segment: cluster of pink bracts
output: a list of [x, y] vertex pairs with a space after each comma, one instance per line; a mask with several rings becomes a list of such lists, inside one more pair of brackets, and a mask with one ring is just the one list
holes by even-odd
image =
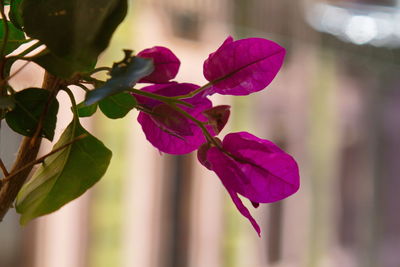
[[258, 207], [260, 203], [268, 203], [278, 201], [295, 193], [299, 188], [299, 170], [296, 162], [292, 157], [270, 141], [259, 138], [247, 132], [230, 133], [224, 137], [223, 141], [215, 137], [222, 129], [228, 120], [230, 107], [226, 105], [217, 106], [213, 107], [207, 96], [217, 93], [225, 95], [245, 95], [262, 90], [273, 80], [281, 67], [285, 53], [285, 49], [271, 41], [259, 38], [251, 38], [234, 41], [232, 37], [228, 37], [222, 45], [214, 53], [210, 54], [203, 67], [205, 77], [209, 82], [206, 86], [200, 87], [194, 84], [171, 82], [178, 72], [180, 61], [167, 47], [155, 47], [141, 51], [137, 56], [153, 59], [155, 69], [151, 74], [140, 81], [154, 84], [141, 89], [141, 90], [162, 96], [180, 99], [189, 105], [172, 106], [159, 100], [133, 94], [142, 108], [138, 118], [147, 139], [162, 152], [173, 154], [183, 154], [198, 150], [198, 158], [200, 163], [217, 174], [241, 214], [248, 218], [259, 235], [261, 231], [259, 226], [239, 197], [238, 194], [250, 200], [254, 207]]

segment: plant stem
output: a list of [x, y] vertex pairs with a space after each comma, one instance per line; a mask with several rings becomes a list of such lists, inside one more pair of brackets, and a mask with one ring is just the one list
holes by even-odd
[[7, 78], [3, 80], [3, 84], [8, 81], [14, 77], [20, 72], [30, 63], [32, 62], [30, 61], [25, 62], [19, 69], [18, 69], [11, 75], [7, 77]]
[[100, 67], [98, 68], [97, 68], [93, 70], [92, 71], [87, 73], [88, 76], [90, 76], [98, 72], [103, 71], [107, 71], [111, 72], [112, 68], [108, 67]]
[[171, 98], [176, 100], [190, 98], [194, 96], [203, 91], [215, 83], [215, 81], [211, 82], [210, 82], [189, 93], [188, 94], [172, 97]]
[[3, 173], [6, 178], [9, 174], [6, 167], [0, 157], [0, 168], [1, 168]]
[[[26, 168], [15, 175], [13, 175], [12, 179], [9, 179], [0, 184], [0, 222], [2, 220], [14, 201], [23, 184], [24, 184], [27, 179], [29, 174], [32, 169], [33, 165]], [[42, 137], [36, 135], [32, 137], [24, 137], [21, 144], [18, 154], [10, 173], [13, 173], [22, 168], [26, 165], [34, 161], [37, 157], [39, 150], [41, 142]], [[44, 77], [43, 88], [50, 91], [52, 96], [55, 97], [63, 82], [64, 81], [46, 72]], [[36, 133], [40, 133], [40, 131], [36, 131]]]
[[90, 91], [90, 89], [84, 85], [80, 83], [74, 83], [76, 84], [72, 84], [79, 87], [83, 89], [86, 93]]
[[174, 104], [170, 104], [170, 106], [174, 109], [179, 112], [188, 119], [194, 122], [202, 131], [207, 140], [217, 147], [222, 147], [216, 141], [213, 137], [209, 132], [202, 121], [198, 120], [195, 118], [190, 114], [184, 110], [178, 107]]
[[134, 89], [127, 90], [135, 94], [143, 96], [149, 98], [161, 101], [162, 102], [168, 104], [178, 104], [183, 105], [188, 107], [193, 108], [193, 104], [192, 106], [191, 104], [181, 100], [174, 97], [169, 97], [156, 94], [148, 92], [142, 90]]

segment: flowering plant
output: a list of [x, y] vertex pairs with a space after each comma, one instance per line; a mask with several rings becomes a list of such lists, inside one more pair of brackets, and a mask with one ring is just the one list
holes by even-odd
[[[220, 132], [227, 122], [230, 114], [230, 107], [226, 105], [212, 107], [212, 102], [206, 97], [216, 93], [228, 95], [246, 95], [264, 89], [273, 79], [278, 72], [282, 64], [285, 52], [283, 48], [271, 41], [259, 38], [251, 38], [234, 41], [232, 37], [228, 37], [225, 41], [204, 63], [204, 75], [209, 82], [201, 87], [191, 84], [168, 82], [176, 76], [180, 62], [167, 48], [155, 47], [139, 53], [153, 59], [155, 63], [155, 70], [150, 77], [155, 77], [154, 73], [158, 71], [157, 79], [146, 78], [142, 79], [148, 81], [152, 80], [153, 85], [144, 87], [140, 91], [155, 93], [164, 97], [168, 97], [168, 101], [156, 100], [150, 96], [145, 97], [133, 89], [132, 95], [136, 97], [141, 110], [138, 119], [147, 138], [156, 148], [163, 152], [173, 154], [182, 154], [191, 152], [197, 149], [199, 162], [217, 174], [241, 214], [249, 219], [256, 231], [260, 234], [260, 228], [237, 194], [247, 197], [256, 208], [261, 203], [266, 203], [278, 201], [291, 195], [299, 189], [299, 173], [297, 165], [294, 159], [270, 141], [261, 139], [247, 132], [229, 133], [222, 142], [214, 136]], [[174, 100], [184, 101], [179, 103]]]
[[[11, 129], [24, 136], [16, 162], [10, 172], [0, 158], [0, 166], [5, 177], [0, 180], [0, 220], [16, 198], [16, 209], [21, 215], [21, 223], [24, 224], [37, 217], [54, 211], [81, 195], [105, 174], [111, 158], [111, 151], [79, 124], [80, 117], [91, 117], [99, 108], [104, 115], [112, 119], [122, 118], [133, 109], [139, 110], [138, 120], [149, 142], [161, 152], [173, 154], [186, 154], [196, 150], [200, 163], [217, 174], [241, 214], [249, 219], [259, 235], [260, 228], [238, 195], [248, 198], [255, 207], [262, 203], [278, 201], [296, 192], [299, 187], [299, 172], [295, 160], [270, 141], [261, 139], [247, 132], [229, 133], [221, 142], [217, 136], [228, 122], [231, 106], [225, 105], [214, 106], [208, 97], [213, 94], [232, 95], [247, 95], [261, 90], [268, 86], [277, 74], [283, 62], [286, 50], [274, 42], [260, 38], [249, 38], [235, 41], [230, 37], [204, 61], [203, 71], [208, 83], [202, 86], [173, 81], [180, 67], [180, 61], [169, 48], [158, 46], [141, 51], [135, 56], [131, 50], [124, 50], [125, 58], [109, 67], [95, 67], [98, 56], [107, 46], [113, 32], [126, 14], [126, 0], [39, 0], [0, 0], [3, 30], [0, 35], [0, 118], [5, 120]], [[19, 72], [10, 73], [11, 65], [19, 59], [37, 63], [46, 70], [43, 88], [32, 88], [16, 91], [7, 82]], [[42, 138], [53, 140], [59, 106], [56, 96], [61, 89], [71, 98], [73, 119], [49, 153], [42, 157], [37, 157]], [[77, 105], [72, 91], [77, 87], [86, 91], [85, 100]], [[110, 78], [105, 81], [96, 79], [92, 75], [100, 71], [106, 71]], [[30, 45], [17, 55], [8, 55], [25, 42]], [[27, 183], [27, 178], [33, 166], [43, 162]], [[5, 16], [4, 5], [10, 5], [9, 21]], [[134, 87], [140, 83], [148, 84], [140, 89]]]

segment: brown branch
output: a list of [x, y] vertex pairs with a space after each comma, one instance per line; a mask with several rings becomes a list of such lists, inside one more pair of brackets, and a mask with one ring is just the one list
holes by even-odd
[[[2, 220], [14, 201], [23, 184], [24, 184], [27, 179], [29, 174], [34, 166], [32, 165], [12, 177], [12, 179], [7, 180], [0, 184], [0, 222]], [[36, 135], [32, 137], [24, 137], [21, 143], [19, 151], [16, 159], [10, 173], [13, 173], [22, 168], [26, 165], [34, 161], [37, 157], [39, 150], [41, 142], [42, 137]], [[43, 83], [43, 88], [50, 91], [52, 96], [55, 97], [58, 91], [63, 84], [62, 80], [46, 72]], [[40, 131], [36, 131], [36, 133], [40, 133]]]
[[5, 165], [1, 159], [0, 157], [0, 167], [2, 171], [6, 178], [8, 176], [9, 174]]

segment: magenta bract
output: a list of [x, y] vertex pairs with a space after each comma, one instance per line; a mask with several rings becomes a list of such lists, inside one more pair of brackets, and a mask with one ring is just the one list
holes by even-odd
[[149, 75], [140, 80], [139, 82], [150, 83], [165, 83], [176, 77], [180, 66], [180, 61], [173, 53], [170, 49], [163, 47], [159, 46], [155, 46], [155, 47], [143, 50], [137, 54], [138, 57], [149, 58], [153, 59], [154, 71]]
[[164, 131], [173, 135], [183, 138], [183, 136], [189, 136], [193, 135], [191, 128], [186, 126], [191, 122], [186, 118], [182, 114], [171, 107], [165, 104], [161, 104], [156, 106], [152, 109], [152, 113], [151, 118], [156, 124], [159, 127]]
[[263, 89], [270, 84], [280, 69], [282, 65], [285, 54], [285, 49], [276, 43], [266, 39], [258, 38], [250, 38], [234, 41], [232, 37], [228, 37], [218, 50], [210, 54], [208, 58], [204, 63], [203, 70], [205, 78], [214, 84], [204, 93], [210, 95], [216, 93], [227, 95], [246, 95]]
[[210, 109], [203, 111], [203, 114], [208, 118], [208, 122], [209, 124], [212, 128], [215, 133], [215, 134], [219, 134], [225, 126], [228, 121], [230, 114], [230, 106], [228, 105], [217, 105], [219, 106], [215, 106]]
[[296, 162], [290, 155], [286, 153], [270, 141], [261, 139], [246, 132], [229, 133], [222, 142], [222, 150], [215, 147], [209, 148], [204, 161], [204, 155], [201, 162], [207, 164], [206, 168], [211, 168], [218, 176], [228, 191], [231, 197], [241, 214], [250, 220], [257, 233], [260, 234], [260, 229], [256, 222], [247, 209], [243, 204], [237, 194], [239, 194], [249, 199], [255, 207], [259, 203], [267, 203], [281, 200], [295, 193], [299, 188], [299, 170]]
[[[140, 111], [138, 118], [138, 122], [140, 123], [145, 134], [150, 143], [161, 151], [170, 154], [184, 154], [189, 153], [195, 150], [206, 141], [200, 128], [193, 122], [189, 120], [182, 119], [182, 117], [177, 118], [177, 121], [170, 123], [163, 122], [163, 126], [160, 127], [159, 122], [157, 123], [158, 118], [152, 118], [153, 116]], [[176, 96], [186, 94], [200, 87], [199, 86], [187, 83], [181, 83], [181, 84], [173, 82], [174, 83], [162, 84], [158, 84], [142, 88], [142, 90], [165, 96]], [[204, 110], [209, 109], [212, 105], [211, 101], [204, 97], [197, 95], [191, 98], [185, 99], [185, 101], [193, 105], [193, 108], [181, 106], [181, 108], [198, 120], [203, 121], [207, 121], [207, 119], [202, 113]], [[158, 101], [141, 96], [134, 95], [139, 103], [148, 109], [157, 111], [162, 103]], [[184, 131], [183, 126], [188, 129]]]

